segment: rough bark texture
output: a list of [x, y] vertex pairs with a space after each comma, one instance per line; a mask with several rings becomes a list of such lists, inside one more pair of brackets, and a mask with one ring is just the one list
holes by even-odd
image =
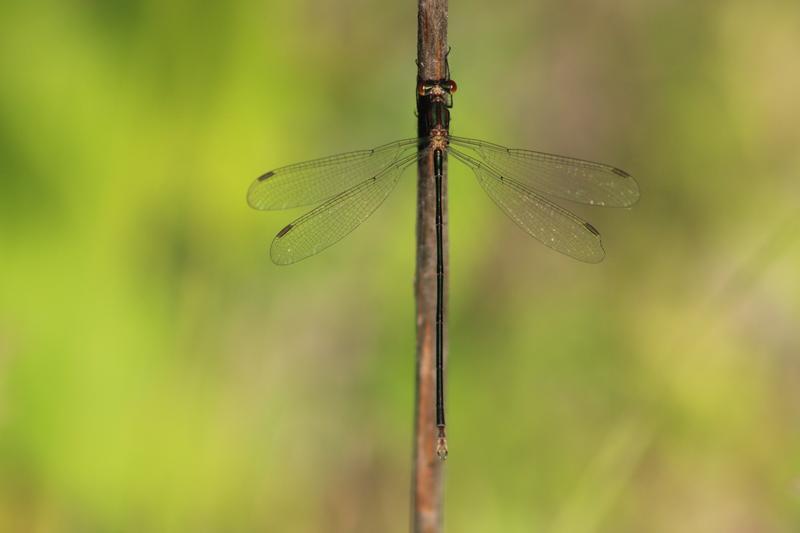
[[[412, 530], [416, 533], [433, 533], [442, 531], [442, 488], [443, 462], [436, 456], [435, 385], [436, 273], [435, 190], [432, 152], [428, 157], [421, 159], [418, 168], [417, 263], [416, 267], [415, 288], [417, 323], [415, 436], [412, 499]], [[419, 0], [418, 27], [418, 81], [447, 78], [447, 0]], [[447, 238], [446, 179], [443, 179], [444, 264], [446, 281], [448, 269]], [[418, 127], [420, 135], [424, 134], [421, 115]], [[448, 309], [445, 305], [445, 322]], [[445, 355], [447, 347], [445, 334]]]

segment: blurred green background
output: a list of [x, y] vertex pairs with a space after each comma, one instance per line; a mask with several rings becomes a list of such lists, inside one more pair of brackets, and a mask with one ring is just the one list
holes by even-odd
[[[249, 2], [46, 0], [0, 4], [0, 532], [398, 532], [408, 530], [413, 403], [415, 178], [412, 171], [368, 223], [326, 253], [287, 269], [271, 265], [267, 250], [274, 233], [302, 212], [260, 213], [248, 209], [244, 197], [252, 178], [273, 167], [338, 152], [365, 148], [414, 135], [416, 2], [341, 1]], [[450, 173], [451, 288], [446, 526], [452, 532], [791, 532], [800, 530], [800, 240], [797, 232], [800, 167], [800, 5], [795, 1], [468, 2], [450, 2], [451, 69], [458, 86], [451, 130], [456, 134], [612, 163], [638, 177], [643, 199], [633, 210], [578, 210], [603, 232], [608, 258], [600, 265], [579, 264], [534, 242], [499, 211], [466, 169], [454, 163]]]

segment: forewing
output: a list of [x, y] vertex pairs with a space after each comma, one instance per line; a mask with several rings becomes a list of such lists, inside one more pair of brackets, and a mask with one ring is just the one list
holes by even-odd
[[624, 171], [612, 166], [568, 157], [521, 149], [512, 149], [478, 140], [451, 136], [450, 142], [457, 146], [468, 149], [486, 164], [505, 178], [512, 179], [521, 184], [530, 187], [543, 194], [583, 204], [611, 207], [629, 207], [639, 200], [639, 188], [635, 180]]
[[370, 150], [364, 150], [340, 154], [282, 167], [264, 174], [254, 181], [248, 191], [248, 202], [253, 208], [261, 210], [276, 210], [313, 205], [327, 200], [378, 174], [384, 169], [401, 159], [411, 152], [417, 149], [417, 139], [409, 139], [395, 142]]

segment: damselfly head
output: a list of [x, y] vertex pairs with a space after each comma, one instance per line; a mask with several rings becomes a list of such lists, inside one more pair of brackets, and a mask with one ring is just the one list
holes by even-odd
[[454, 93], [457, 89], [457, 85], [453, 80], [447, 79], [443, 79], [439, 80], [428, 80], [420, 81], [417, 88], [417, 92], [419, 96], [442, 96]]

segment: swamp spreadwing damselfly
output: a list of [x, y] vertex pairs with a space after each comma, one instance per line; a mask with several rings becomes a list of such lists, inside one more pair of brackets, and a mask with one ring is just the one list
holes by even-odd
[[449, 79], [419, 81], [417, 89], [417, 108], [424, 125], [424, 136], [394, 142], [369, 150], [355, 151], [282, 167], [265, 173], [254, 181], [248, 192], [248, 203], [258, 210], [276, 210], [320, 204], [278, 232], [271, 245], [271, 259], [276, 264], [287, 265], [316, 254], [345, 237], [374, 212], [394, 188], [404, 169], [432, 152], [436, 195], [437, 281], [436, 320], [436, 401], [437, 455], [446, 457], [443, 360], [444, 277], [442, 223], [442, 185], [445, 154], [450, 154], [472, 169], [484, 190], [509, 217], [530, 235], [552, 249], [584, 262], [597, 263], [605, 257], [600, 234], [593, 226], [553, 201], [558, 200], [604, 207], [630, 207], [638, 201], [639, 191], [636, 181], [627, 173], [613, 166], [528, 150], [508, 148], [484, 141], [449, 135], [450, 110], [457, 84]]

